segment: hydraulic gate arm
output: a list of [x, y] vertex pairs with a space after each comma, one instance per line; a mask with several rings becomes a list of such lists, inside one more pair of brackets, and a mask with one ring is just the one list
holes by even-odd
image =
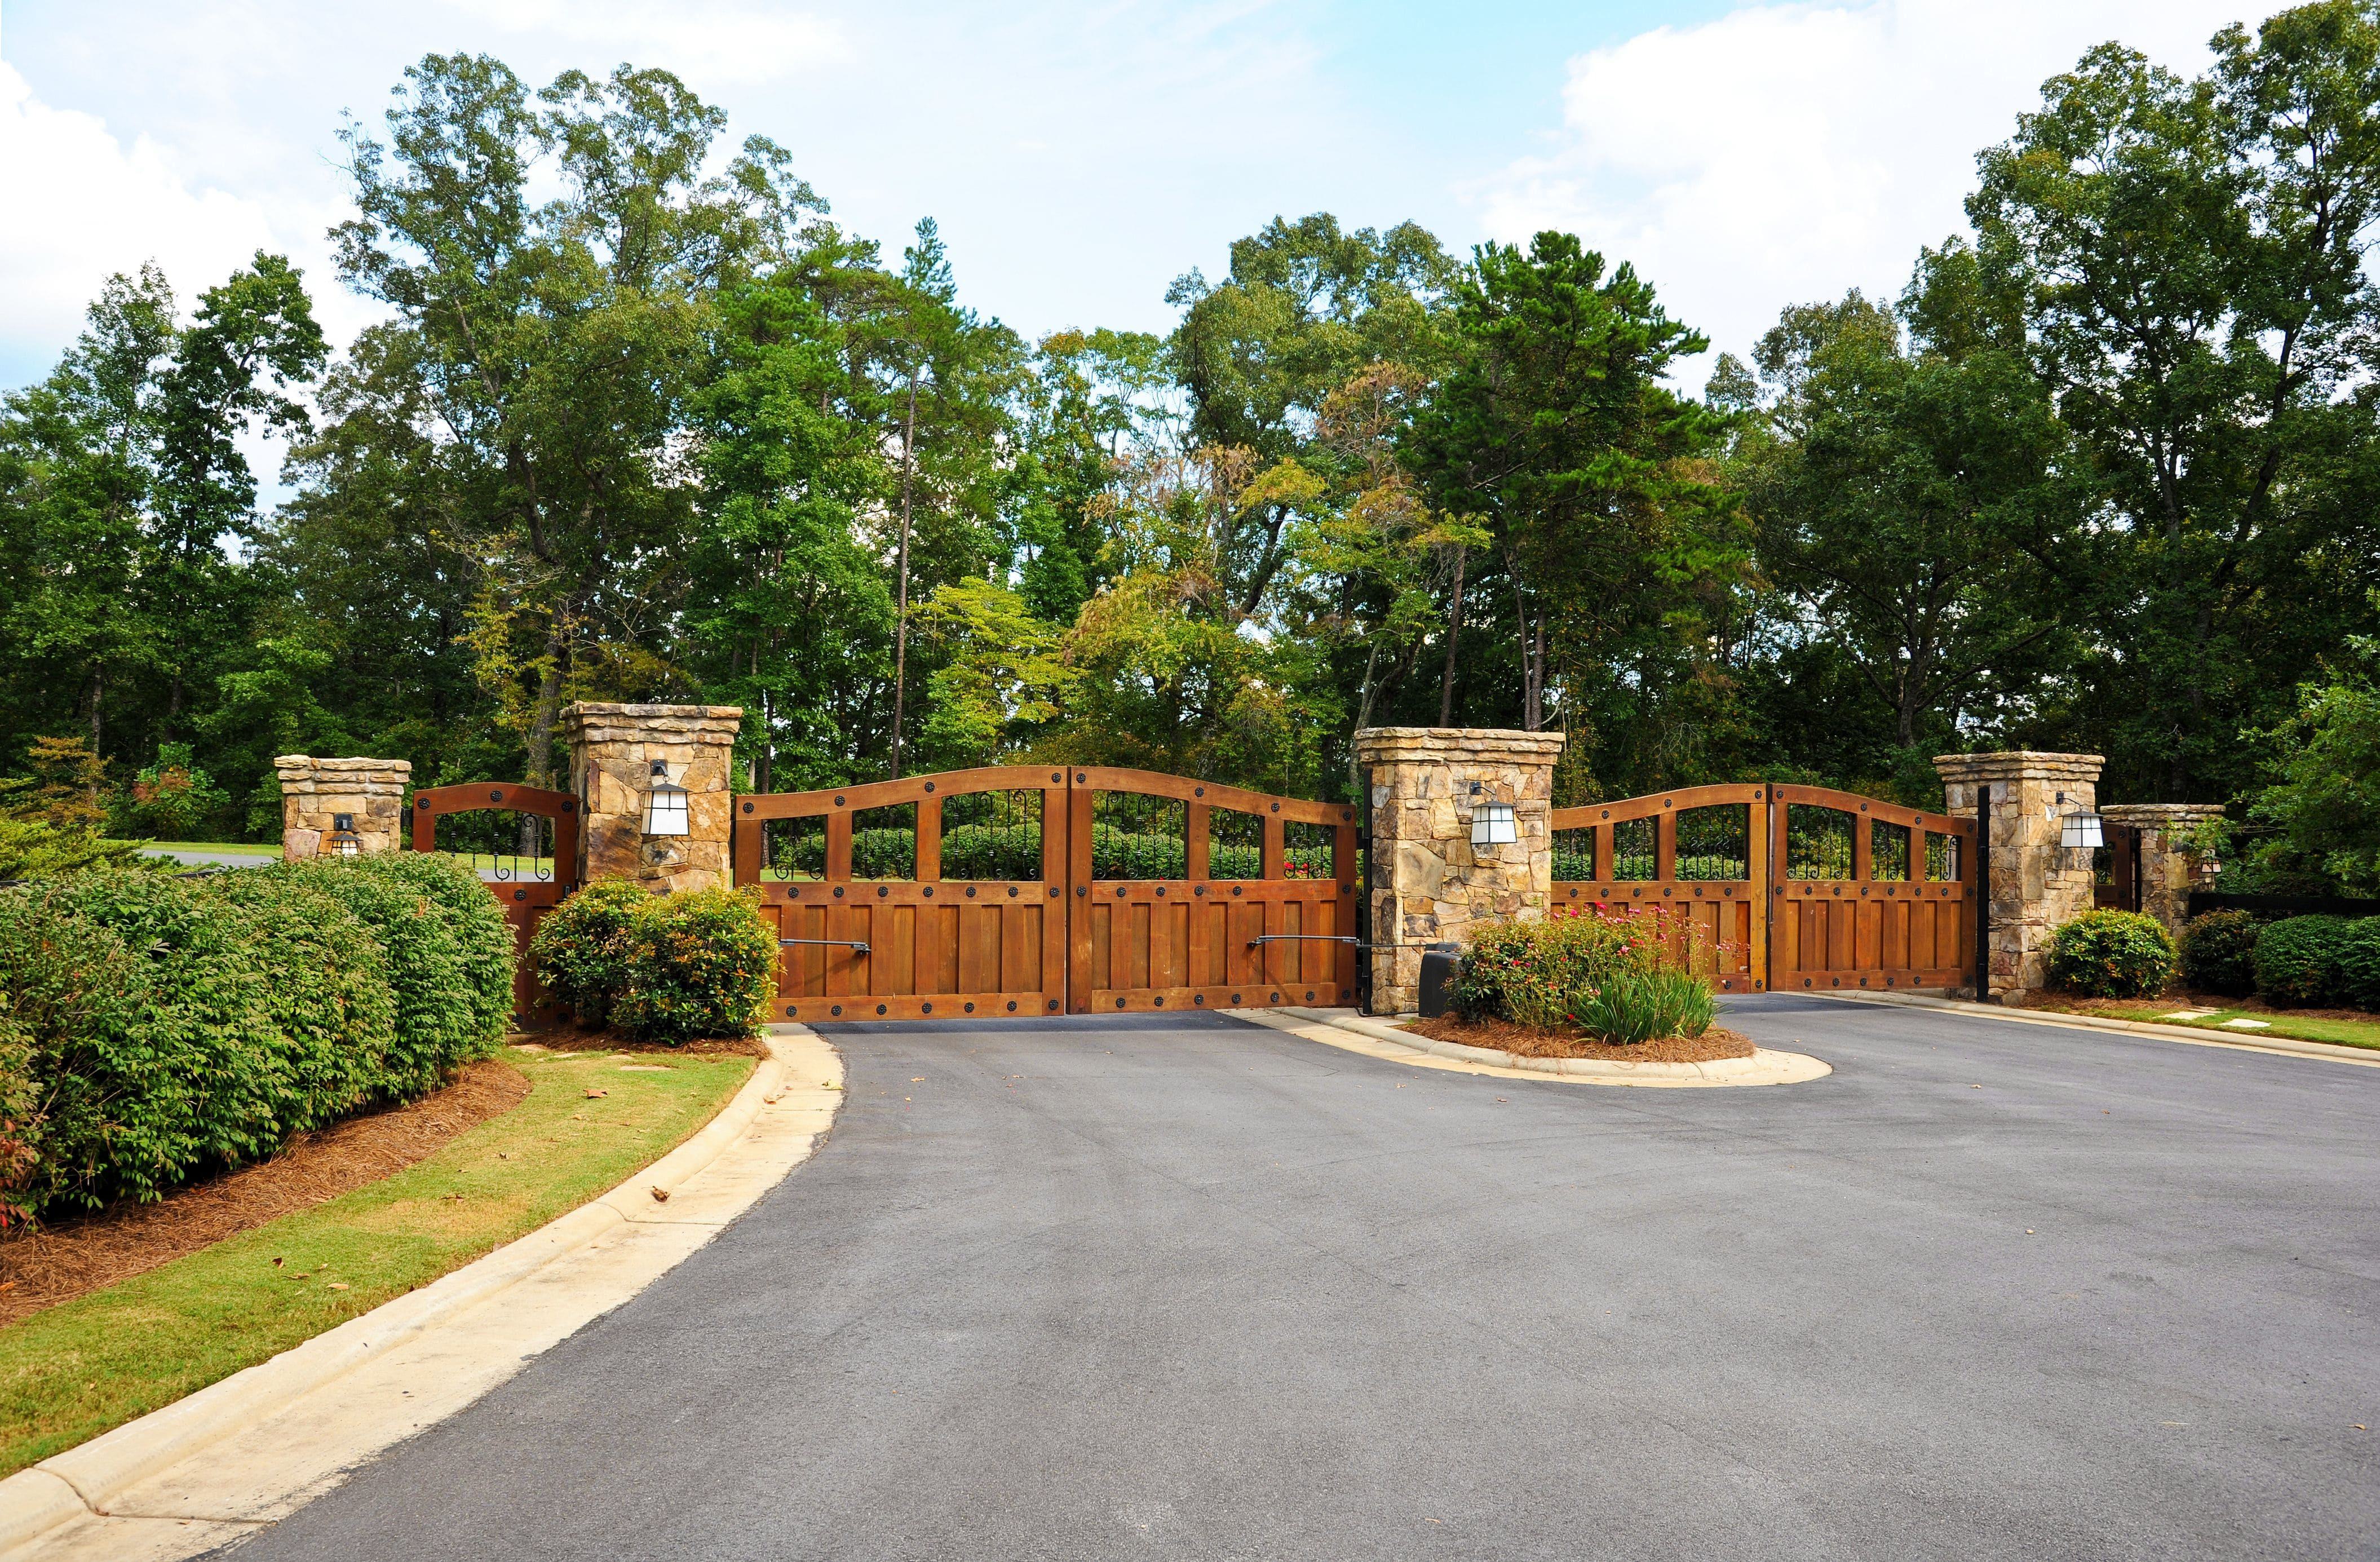
[[812, 945], [846, 948], [853, 951], [865, 954], [870, 952], [870, 946], [866, 941], [800, 938], [779, 938], [780, 946], [799, 945]]
[[1266, 935], [1249, 939], [1246, 947], [1254, 948], [1274, 941], [1327, 941], [1351, 945], [1362, 950], [1371, 951], [1402, 949], [1434, 950], [1439, 947], [1435, 943], [1366, 943], [1357, 936], [1330, 935]]

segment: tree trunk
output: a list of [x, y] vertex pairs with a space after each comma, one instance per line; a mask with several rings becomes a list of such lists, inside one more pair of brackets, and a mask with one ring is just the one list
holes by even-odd
[[1467, 562], [1467, 549], [1458, 544], [1453, 585], [1448, 617], [1447, 648], [1441, 684], [1441, 697], [1439, 726], [1451, 727], [1453, 711], [1453, 689], [1463, 614], [1465, 568]]
[[91, 752], [96, 756], [101, 753], [102, 733], [102, 671], [95, 663], [91, 670], [87, 694], [88, 721]]
[[915, 419], [918, 380], [914, 364], [910, 372], [905, 428], [901, 523], [897, 568], [896, 652], [891, 755], [891, 778], [898, 781], [902, 775], [905, 672], [905, 647], [909, 578], [908, 561], [912, 525]]
[[553, 778], [552, 757], [552, 737], [558, 719], [562, 658], [565, 641], [567, 606], [551, 613], [545, 660], [526, 745], [526, 784], [533, 788], [551, 789]]

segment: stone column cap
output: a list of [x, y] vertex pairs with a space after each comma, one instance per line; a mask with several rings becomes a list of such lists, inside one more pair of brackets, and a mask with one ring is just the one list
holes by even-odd
[[1354, 734], [1358, 763], [1394, 760], [1423, 760], [1456, 757], [1546, 761], [1557, 757], [1567, 741], [1564, 733], [1499, 729], [1468, 729], [1428, 727], [1381, 727], [1361, 729]]
[[2102, 817], [2115, 822], [2145, 826], [2177, 823], [2187, 823], [2225, 816], [2226, 805], [2221, 804], [2180, 803], [2176, 804], [2115, 804], [2099, 805], [2098, 810]]
[[731, 707], [581, 701], [569, 705], [560, 713], [565, 732], [594, 743], [619, 742], [674, 741], [730, 744], [740, 730], [743, 708]]
[[2095, 781], [2105, 766], [2105, 756], [2033, 751], [1999, 751], [1981, 753], [1937, 755], [1931, 763], [1945, 781], [2009, 780], [2028, 779]]
[[274, 757], [273, 763], [277, 769], [308, 771], [330, 770], [353, 772], [358, 771], [391, 770], [410, 773], [411, 766], [409, 760], [364, 757], [318, 757], [302, 755], [287, 755]]

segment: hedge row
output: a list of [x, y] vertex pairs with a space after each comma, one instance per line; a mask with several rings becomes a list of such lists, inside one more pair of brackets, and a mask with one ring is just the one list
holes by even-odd
[[513, 943], [500, 908], [469, 869], [437, 855], [397, 854], [274, 865], [198, 879], [119, 869], [0, 890], [0, 1225], [129, 1196], [148, 1201], [196, 1175], [271, 1156], [291, 1137], [375, 1104], [415, 1098], [501, 1043], [510, 1015]]
[[2180, 944], [2182, 975], [2192, 988], [2237, 996], [2252, 992], [2277, 1007], [2347, 1006], [2380, 1011], [2380, 917], [2350, 918], [2328, 915], [2303, 915], [2261, 924], [2248, 911], [2226, 910], [2203, 914], [2185, 926]]

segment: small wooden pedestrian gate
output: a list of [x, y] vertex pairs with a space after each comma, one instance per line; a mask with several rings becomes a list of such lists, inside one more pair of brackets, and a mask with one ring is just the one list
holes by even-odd
[[1946, 988], [1973, 980], [1975, 921], [1973, 824], [1828, 788], [1765, 785], [1697, 787], [1553, 812], [1553, 907], [1604, 917], [1651, 920], [1665, 945], [1726, 991]]
[[777, 1012], [789, 1020], [941, 1018], [1354, 1003], [1356, 994], [1356, 816], [1353, 805], [1315, 803], [1135, 770], [1057, 766], [993, 768], [803, 793], [736, 798], [733, 858], [735, 883], [757, 888], [782, 940]]
[[479, 782], [424, 789], [417, 792], [411, 804], [410, 850], [422, 852], [445, 850], [471, 866], [503, 909], [516, 938], [515, 1011], [526, 1019], [548, 1002], [527, 954], [538, 923], [577, 887], [578, 804], [571, 793], [501, 782]]

